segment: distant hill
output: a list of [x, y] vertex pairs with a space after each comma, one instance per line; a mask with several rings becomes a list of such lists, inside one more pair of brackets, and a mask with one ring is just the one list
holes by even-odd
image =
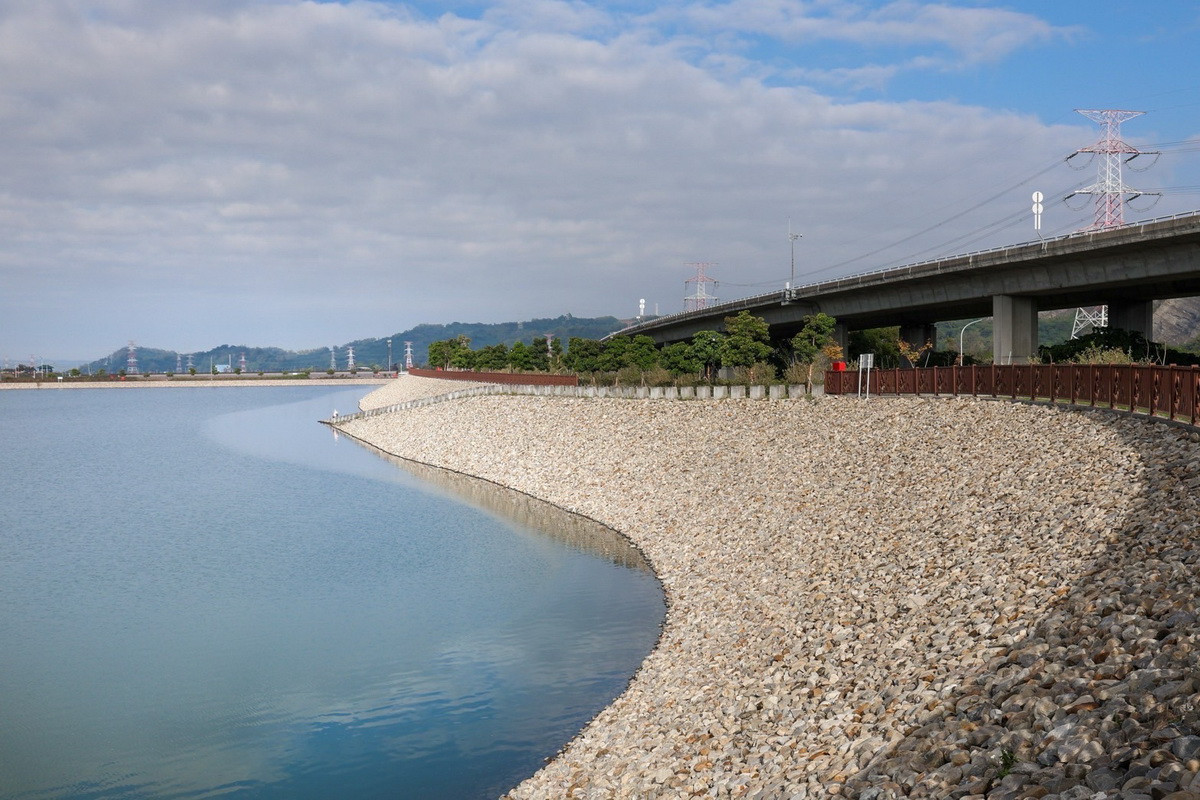
[[[337, 369], [346, 369], [349, 348], [353, 347], [356, 366], [363, 370], [375, 366], [386, 370], [388, 355], [387, 339], [392, 339], [392, 360], [403, 365], [406, 341], [411, 341], [414, 363], [421, 364], [426, 361], [430, 342], [466, 335], [475, 349], [501, 343], [511, 345], [518, 341], [543, 341], [547, 333], [566, 342], [570, 337], [599, 338], [625, 327], [626, 323], [614, 317], [580, 318], [568, 314], [559, 317], [500, 323], [474, 323], [424, 324], [384, 337], [351, 341], [336, 347]], [[327, 347], [296, 351], [278, 348], [223, 344], [206, 351], [189, 354], [198, 373], [207, 373], [215, 365], [238, 367], [244, 353], [247, 372], [325, 371], [330, 367], [331, 355]], [[142, 373], [186, 372], [189, 353], [138, 346], [136, 354], [137, 368]], [[127, 368], [128, 348], [122, 347], [107, 356], [80, 366], [81, 371], [94, 374], [101, 369], [114, 374]]]

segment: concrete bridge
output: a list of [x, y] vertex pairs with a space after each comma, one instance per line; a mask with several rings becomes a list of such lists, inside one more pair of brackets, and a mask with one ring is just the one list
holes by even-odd
[[904, 339], [917, 347], [934, 338], [937, 321], [992, 316], [995, 363], [1020, 363], [1037, 353], [1037, 312], [1085, 306], [1108, 305], [1110, 325], [1151, 336], [1154, 300], [1200, 295], [1200, 211], [1100, 231], [1082, 232], [1045, 240], [851, 276], [727, 302], [696, 311], [664, 316], [628, 327], [620, 334], [647, 334], [661, 344], [689, 339], [701, 330], [721, 330], [724, 318], [745, 309], [767, 321], [774, 339], [789, 338], [801, 329], [803, 316], [823, 312], [838, 319], [838, 335], [844, 347], [848, 331], [899, 325]]

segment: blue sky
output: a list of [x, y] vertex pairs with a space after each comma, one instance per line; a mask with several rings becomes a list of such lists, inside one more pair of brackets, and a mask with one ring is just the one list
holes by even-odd
[[152, 0], [8, 0], [0, 7], [0, 357], [14, 361], [97, 357], [127, 342], [188, 352], [225, 343], [309, 348], [395, 333], [422, 322], [501, 321], [563, 314], [633, 316], [640, 298], [664, 313], [680, 310], [692, 262], [708, 262], [723, 300], [780, 287], [789, 272], [788, 223], [805, 236], [797, 244], [798, 280], [814, 280], [1035, 238], [1027, 202], [1035, 188], [1048, 196], [1043, 235], [1066, 234], [1091, 222], [1090, 197], [1060, 198], [1095, 181], [1095, 162], [1062, 159], [1099, 139], [1098, 126], [1073, 112], [1077, 108], [1122, 108], [1149, 112], [1124, 124], [1124, 140], [1164, 155], [1123, 176], [1130, 187], [1165, 194], [1130, 202], [1127, 220], [1200, 210], [1200, 6], [1190, 2], [1122, 3], [736, 0], [706, 3], [477, 2], [460, 4], [239, 0], [170, 5]]

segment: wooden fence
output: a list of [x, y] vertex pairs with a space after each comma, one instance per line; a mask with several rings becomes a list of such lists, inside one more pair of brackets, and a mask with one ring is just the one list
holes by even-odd
[[1120, 365], [1036, 364], [870, 370], [868, 380], [866, 372], [826, 371], [824, 390], [826, 394], [885, 394], [966, 395], [1111, 408], [1164, 417], [1196, 425], [1200, 419], [1200, 367], [1159, 366], [1138, 364]]

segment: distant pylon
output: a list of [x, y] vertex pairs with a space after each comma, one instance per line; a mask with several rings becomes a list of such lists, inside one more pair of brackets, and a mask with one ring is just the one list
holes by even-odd
[[684, 312], [704, 309], [717, 302], [718, 298], [713, 294], [709, 294], [709, 283], [714, 291], [719, 284], [716, 280], [706, 275], [706, 270], [716, 264], [709, 262], [695, 262], [687, 264], [696, 270], [696, 276], [685, 281], [685, 289], [691, 285], [693, 290], [684, 298]]
[[335, 347], [330, 347], [331, 358], [330, 367], [331, 370], [336, 371], [337, 368], [336, 363], [336, 351]]
[[405, 341], [405, 370], [408, 371], [413, 367], [412, 341]]
[[1067, 160], [1083, 153], [1101, 155], [1096, 183], [1067, 195], [1067, 199], [1077, 194], [1090, 194], [1095, 196], [1095, 220], [1088, 229], [1105, 229], [1124, 225], [1123, 212], [1126, 194], [1131, 198], [1149, 194], [1161, 196], [1161, 193], [1147, 193], [1130, 188], [1123, 183], [1122, 166], [1140, 155], [1152, 154], [1159, 155], [1157, 151], [1140, 151], [1122, 140], [1120, 130], [1121, 123], [1145, 113], [1140, 111], [1111, 110], [1091, 110], [1075, 109], [1079, 113], [1101, 125], [1101, 139], [1094, 144], [1076, 151]]
[[194, 361], [193, 354], [189, 353], [187, 356], [187, 360], [186, 367], [189, 372], [194, 368]]
[[182, 371], [182, 355], [179, 353], [177, 353], [175, 372], [178, 373]]
[[[1142, 152], [1121, 140], [1120, 123], [1141, 115], [1146, 112], [1113, 109], [1103, 110], [1075, 109], [1078, 113], [1101, 125], [1101, 139], [1094, 144], [1076, 151], [1067, 160], [1085, 152], [1101, 156], [1098, 166], [1097, 182], [1067, 195], [1066, 200], [1077, 194], [1090, 194], [1095, 196], [1095, 214], [1093, 223], [1084, 230], [1103, 230], [1124, 225], [1123, 211], [1127, 196], [1131, 199], [1144, 195], [1161, 195], [1161, 193], [1146, 193], [1128, 187], [1123, 183], [1122, 166], [1140, 155], [1159, 153], [1152, 151]], [[1077, 307], [1071, 338], [1076, 339], [1090, 326], [1092, 330], [1108, 326], [1108, 306]]]
[[239, 360], [239, 368], [242, 374], [245, 374], [247, 370], [247, 364], [245, 352], [241, 352]]
[[127, 360], [126, 375], [132, 375], [139, 374], [136, 355], [136, 343], [132, 340], [128, 342], [127, 355]]
[[352, 372], [355, 368], [354, 351], [353, 347], [347, 347], [347, 370]]

